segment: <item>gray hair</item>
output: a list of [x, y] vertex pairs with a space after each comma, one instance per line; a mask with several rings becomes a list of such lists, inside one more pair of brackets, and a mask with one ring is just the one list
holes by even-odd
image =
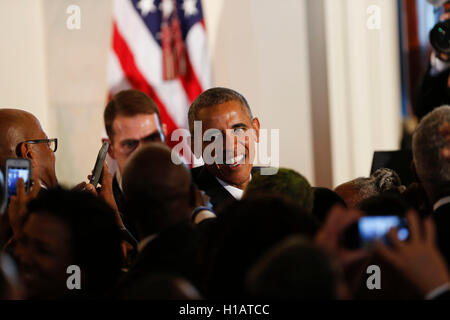
[[389, 192], [402, 193], [406, 188], [401, 184], [401, 180], [397, 173], [394, 170], [386, 168], [380, 168], [374, 172], [369, 178], [361, 177], [351, 181], [352, 185], [357, 189], [360, 197], [363, 200]]
[[440, 151], [446, 144], [445, 136], [440, 133], [440, 127], [446, 122], [450, 125], [450, 106], [443, 106], [435, 109], [421, 120], [413, 135], [412, 148], [413, 146], [413, 157], [417, 173], [420, 180], [426, 189], [433, 188], [432, 192], [441, 188], [450, 182], [450, 163], [441, 157]]

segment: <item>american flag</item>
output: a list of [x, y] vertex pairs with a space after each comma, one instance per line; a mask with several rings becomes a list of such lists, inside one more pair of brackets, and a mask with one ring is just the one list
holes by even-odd
[[108, 83], [110, 96], [127, 88], [135, 88], [148, 94], [158, 105], [163, 123], [167, 124], [169, 137], [176, 128], [187, 128], [187, 114], [189, 106], [200, 93], [211, 86], [211, 66], [207, 48], [207, 38], [200, 0], [113, 0], [113, 39], [108, 62]]

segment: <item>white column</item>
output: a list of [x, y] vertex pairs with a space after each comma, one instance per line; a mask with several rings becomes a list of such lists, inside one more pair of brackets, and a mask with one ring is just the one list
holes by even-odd
[[55, 133], [51, 121], [48, 109], [45, 52], [45, 34], [43, 24], [42, 0], [1, 0], [0, 5], [0, 71], [0, 108], [17, 108], [31, 112], [39, 119], [44, 130], [51, 136]]
[[[370, 169], [374, 150], [396, 150], [399, 146], [401, 127], [400, 69], [396, 2], [391, 0], [325, 0], [327, 31], [328, 81], [330, 97], [330, 120], [332, 144], [333, 181], [334, 186], [359, 176], [368, 176]], [[367, 10], [370, 5], [378, 5], [381, 15], [381, 29], [370, 30], [367, 26], [368, 15]]]

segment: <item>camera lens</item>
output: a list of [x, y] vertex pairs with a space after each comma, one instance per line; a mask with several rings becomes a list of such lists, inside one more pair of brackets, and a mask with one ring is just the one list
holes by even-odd
[[450, 53], [450, 20], [446, 20], [437, 24], [431, 31], [430, 34], [430, 42], [434, 49], [438, 52], [447, 54]]

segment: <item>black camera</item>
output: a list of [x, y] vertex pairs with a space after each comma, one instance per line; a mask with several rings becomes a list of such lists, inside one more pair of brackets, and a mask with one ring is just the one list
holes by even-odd
[[[434, 50], [439, 53], [446, 54], [450, 54], [450, 19], [437, 23], [430, 33], [430, 42]], [[444, 8], [446, 13], [450, 12], [450, 1], [448, 1], [444, 4]]]

